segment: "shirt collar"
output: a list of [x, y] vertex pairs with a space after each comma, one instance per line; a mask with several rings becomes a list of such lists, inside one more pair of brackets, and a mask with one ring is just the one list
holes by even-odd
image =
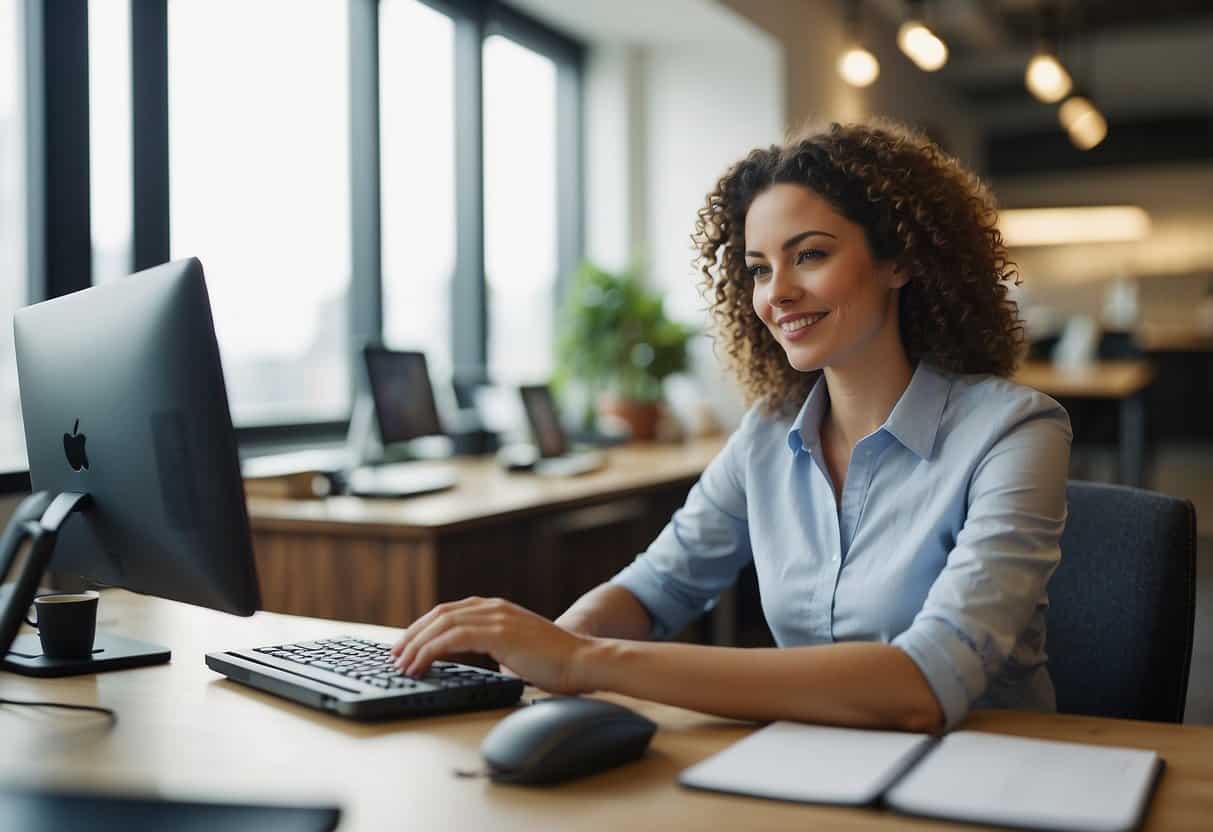
[[820, 373], [797, 416], [790, 427], [787, 440], [789, 448], [794, 452], [805, 448], [814, 449], [820, 446], [820, 426], [828, 400], [828, 391], [825, 381], [824, 373]]
[[[922, 459], [927, 459], [931, 456], [951, 383], [950, 378], [938, 369], [920, 361], [908, 386], [881, 428]], [[789, 448], [794, 452], [806, 448], [811, 450], [819, 447], [821, 422], [828, 400], [828, 391], [823, 373], [813, 386], [797, 416], [790, 427], [787, 439]]]
[[951, 379], [938, 369], [920, 361], [909, 384], [883, 426], [893, 437], [923, 460], [931, 457], [951, 383]]

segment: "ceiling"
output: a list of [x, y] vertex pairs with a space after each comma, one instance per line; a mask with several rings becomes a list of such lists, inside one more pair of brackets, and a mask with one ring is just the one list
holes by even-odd
[[509, 0], [509, 4], [587, 43], [613, 43], [646, 46], [702, 45], [706, 43], [732, 43], [738, 36], [738, 26], [743, 27], [755, 37], [766, 37], [764, 33], [721, 5], [700, 0], [587, 0]]
[[1213, 20], [1213, 4], [1206, 0], [1104, 0], [1081, 2], [1074, 0], [981, 0], [980, 5], [1001, 23], [1002, 29], [1018, 42], [1030, 42], [1036, 38], [1043, 22], [1047, 27], [1082, 31], [1089, 34], [1138, 29], [1169, 23], [1189, 23], [1200, 20]]
[[[951, 55], [946, 66], [933, 76], [983, 128], [992, 171], [1025, 172], [1174, 160], [1213, 160], [1213, 0], [924, 0], [923, 17], [948, 43]], [[508, 0], [512, 4], [587, 42], [633, 44], [656, 47], [751, 43], [769, 37], [722, 2], [700, 0]], [[1044, 32], [1055, 37], [1061, 60], [1110, 122], [1109, 139], [1094, 152], [1083, 153], [1073, 150], [1057, 122], [1057, 106], [1036, 101], [1024, 87], [1024, 71]], [[841, 14], [849, 3], [861, 3], [864, 35], [891, 40], [912, 6], [910, 0], [761, 0], [765, 2], [834, 3]], [[896, 71], [918, 72], [907, 60]]]
[[[952, 56], [938, 77], [994, 130], [1050, 123], [1055, 117], [1055, 107], [1034, 101], [1023, 85], [1023, 72], [1043, 33], [1055, 37], [1061, 58], [1078, 82], [1089, 90], [1110, 118], [1143, 118], [1159, 115], [1213, 115], [1213, 0], [932, 0], [923, 7], [927, 21], [948, 43]], [[866, 14], [893, 28], [906, 18], [910, 4], [905, 0], [868, 0]]]

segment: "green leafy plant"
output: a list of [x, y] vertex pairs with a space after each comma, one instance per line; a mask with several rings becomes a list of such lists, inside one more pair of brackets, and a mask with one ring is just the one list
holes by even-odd
[[655, 403], [662, 397], [662, 381], [672, 374], [685, 370], [688, 365], [688, 343], [693, 334], [691, 329], [666, 317], [661, 297], [644, 286], [633, 271], [614, 274], [585, 261], [578, 270], [566, 296], [561, 315], [561, 330], [558, 346], [558, 381], [581, 381], [597, 392], [606, 392], [620, 399]]

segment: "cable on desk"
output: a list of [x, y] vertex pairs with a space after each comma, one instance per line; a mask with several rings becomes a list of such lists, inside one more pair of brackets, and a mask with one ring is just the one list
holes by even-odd
[[55, 702], [15, 700], [6, 698], [0, 698], [0, 705], [7, 705], [33, 707], [43, 707], [96, 712], [108, 717], [111, 727], [115, 726], [118, 721], [117, 713], [113, 710], [104, 707]]

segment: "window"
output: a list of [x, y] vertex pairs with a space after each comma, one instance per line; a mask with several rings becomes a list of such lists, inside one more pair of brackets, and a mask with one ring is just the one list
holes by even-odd
[[347, 418], [350, 406], [349, 291], [351, 267], [349, 161], [348, 18], [346, 4], [334, 2], [301, 3], [291, 0], [169, 0], [168, 17], [170, 239], [172, 258], [199, 256], [206, 273], [234, 422], [244, 426]]
[[[424, 350], [436, 375], [510, 382], [543, 379], [551, 372], [556, 286], [580, 253], [579, 111], [582, 46], [504, 4], [465, 0], [225, 0], [103, 0], [59, 5], [0, 0], [0, 303], [0, 316], [36, 298], [70, 292], [170, 258], [199, 257], [205, 268], [232, 413], [243, 441], [334, 439], [350, 412], [359, 339], [380, 337], [391, 346]], [[0, 471], [25, 468], [10, 326], [0, 326]], [[24, 9], [57, 6], [37, 51], [26, 50]], [[24, 64], [36, 55], [39, 102], [55, 119], [28, 121]], [[26, 226], [31, 196], [45, 204], [46, 221]], [[31, 128], [48, 133], [26, 148]], [[30, 160], [53, 145], [54, 158]]]
[[132, 208], [131, 83], [130, 0], [92, 0], [88, 5], [89, 91], [90, 220], [92, 248], [92, 283], [128, 275], [132, 270], [133, 225]]
[[379, 67], [383, 337], [388, 346], [425, 351], [431, 373], [439, 377], [451, 370], [451, 288], [455, 262], [455, 200], [454, 23], [450, 18], [414, 0], [380, 0], [379, 13], [380, 60]]
[[27, 467], [12, 339], [12, 312], [29, 301], [26, 253], [26, 183], [24, 178], [25, 130], [22, 57], [24, 53], [22, 36], [21, 0], [0, 0], [0, 316], [3, 320], [0, 330], [0, 472], [18, 471]]
[[488, 357], [490, 375], [499, 382], [546, 381], [553, 367], [557, 246], [556, 121], [557, 111], [555, 62], [501, 35], [487, 37], [483, 49], [485, 271], [488, 288], [489, 330]]

